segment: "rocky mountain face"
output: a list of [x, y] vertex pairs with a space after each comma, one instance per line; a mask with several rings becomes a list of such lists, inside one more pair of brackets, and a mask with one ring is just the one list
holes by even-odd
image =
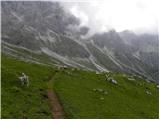
[[[138, 35], [130, 31], [124, 31], [119, 33], [114, 30], [108, 32], [102, 33], [98, 33], [86, 39], [82, 38], [82, 35], [84, 35], [88, 32], [89, 28], [85, 27], [79, 27], [80, 21], [75, 17], [64, 9], [59, 3], [55, 2], [23, 1], [1, 1], [2, 35], [2, 52], [9, 54], [16, 50], [15, 48], [25, 49], [34, 53], [41, 55], [46, 55], [53, 59], [55, 63], [60, 64], [64, 64], [68, 66], [77, 67], [84, 69], [90, 70], [103, 71], [107, 71], [124, 72], [143, 76], [150, 80], [158, 81], [159, 67], [158, 51], [159, 47], [158, 44], [159, 40], [157, 35], [144, 34]], [[15, 58], [18, 54], [14, 54]]]

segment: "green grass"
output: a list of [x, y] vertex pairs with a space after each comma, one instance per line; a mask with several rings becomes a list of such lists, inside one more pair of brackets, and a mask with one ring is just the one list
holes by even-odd
[[[105, 81], [105, 78], [103, 74], [97, 75], [93, 72], [76, 71], [72, 71], [71, 74], [67, 74], [67, 72], [62, 72], [57, 75], [56, 79], [53, 84], [54, 88], [58, 95], [64, 107], [64, 109], [68, 118], [158, 118], [159, 113], [158, 110], [158, 90], [155, 83], [147, 83], [147, 82], [136, 77], [136, 81], [129, 81], [128, 78], [130, 76], [124, 77], [123, 77], [121, 73], [113, 73], [112, 76], [118, 81], [118, 85], [114, 85], [111, 83], [107, 81]], [[108, 92], [107, 96], [102, 92], [98, 92], [93, 91], [94, 87], [96, 89], [102, 89]], [[153, 94], [151, 95], [146, 94], [146, 88]], [[102, 101], [101, 98], [105, 98]]]
[[[2, 110], [1, 117], [4, 118], [51, 118], [50, 108], [49, 107], [48, 100], [46, 97], [46, 90], [48, 78], [52, 73], [53, 69], [40, 65], [38, 65], [16, 60], [3, 55], [2, 57], [2, 61], [1, 86], [2, 86], [1, 95], [2, 106], [1, 112]], [[29, 87], [25, 86], [23, 88], [19, 80], [17, 79], [17, 75], [19, 72], [23, 72], [27, 74], [29, 77], [30, 83]]]
[[[132, 77], [136, 79], [135, 81], [129, 81], [128, 79], [132, 75], [125, 75], [121, 73], [109, 73], [114, 79], [118, 81], [118, 85], [115, 85], [105, 80], [105, 73], [99, 74], [95, 74], [95, 72], [84, 71], [76, 69], [74, 70], [69, 69], [65, 70], [58, 71], [54, 77], [54, 80], [51, 82], [48, 81], [50, 77], [54, 75], [56, 69], [45, 66], [17, 60], [2, 54], [2, 63], [1, 67], [2, 71], [1, 76], [2, 96], [1, 94], [2, 107], [1, 112], [2, 118], [44, 118], [51, 118], [51, 112], [48, 99], [46, 96], [46, 90], [49, 87], [54, 89], [58, 96], [64, 108], [65, 113], [67, 118], [131, 118], [158, 118], [159, 113], [158, 109], [159, 103], [158, 97], [159, 93], [155, 83], [149, 83], [137, 77]], [[18, 79], [17, 78], [17, 74], [20, 72], [25, 72], [29, 77], [30, 83], [29, 87], [22, 87]], [[108, 92], [107, 96], [102, 92], [96, 91], [96, 92], [92, 89], [102, 89]], [[146, 94], [146, 90], [151, 92], [151, 95]]]

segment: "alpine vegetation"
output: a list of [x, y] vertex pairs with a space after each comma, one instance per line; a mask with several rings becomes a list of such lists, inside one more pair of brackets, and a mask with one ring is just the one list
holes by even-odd
[[[2, 61], [1, 66], [2, 72], [1, 77], [2, 89], [1, 100], [2, 98], [1, 111], [1, 117], [9, 119], [49, 119], [53, 118], [58, 119], [110, 119], [132, 119], [136, 118], [143, 119], [155, 119], [159, 118], [159, 46], [159, 38], [155, 17], [143, 13], [151, 12], [155, 12], [156, 4], [153, 0], [153, 8], [142, 0], [129, 2], [126, 0], [118, 1], [112, 0], [106, 1], [72, 1], [74, 2], [54, 1], [1, 1], [1, 27]], [[116, 13], [114, 10], [116, 6]]]

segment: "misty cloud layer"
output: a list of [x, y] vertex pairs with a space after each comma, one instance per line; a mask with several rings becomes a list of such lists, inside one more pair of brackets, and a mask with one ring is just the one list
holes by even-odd
[[102, 0], [100, 3], [98, 0], [94, 0], [90, 1], [91, 0], [85, 1], [85, 2], [81, 0], [79, 2], [72, 0], [63, 2], [63, 1], [61, 2], [65, 9], [70, 12], [81, 21], [80, 26], [86, 26], [90, 28], [89, 33], [87, 34], [91, 35], [95, 33], [100, 32], [107, 31], [111, 29], [114, 29], [119, 32], [125, 30], [131, 30], [137, 33], [145, 33], [145, 32], [153, 34], [158, 33], [158, 5], [156, 0], [133, 0], [135, 1], [123, 0], [118, 1], [116, 0]]

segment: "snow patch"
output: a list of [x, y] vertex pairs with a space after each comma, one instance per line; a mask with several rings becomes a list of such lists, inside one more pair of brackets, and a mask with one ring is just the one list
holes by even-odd
[[95, 59], [92, 55], [88, 58], [91, 60], [92, 64], [94, 64], [97, 69], [101, 71], [107, 71], [107, 72], [109, 71], [105, 68], [104, 68], [96, 63], [95, 60]]
[[70, 57], [66, 56], [64, 57], [52, 51], [45, 47], [41, 48], [41, 50], [46, 54], [56, 59], [57, 59], [65, 64], [69, 66], [76, 67], [80, 67], [90, 70], [90, 69], [80, 64], [75, 62], [68, 58]]
[[11, 14], [15, 17], [21, 22], [23, 21], [23, 17], [18, 16], [15, 12], [11, 12]]
[[114, 56], [113, 52], [108, 50], [105, 46], [104, 48], [104, 52], [105, 50], [107, 54], [105, 55], [109, 55], [108, 56], [116, 65], [122, 69], [123, 69], [123, 68], [119, 62], [117, 62], [115, 57]]
[[[46, 33], [46, 35], [41, 35], [41, 33], [38, 33], [39, 38], [45, 42], [48, 41], [52, 43], [54, 43], [58, 40], [57, 39], [56, 37], [60, 38], [59, 37], [59, 35], [53, 31], [49, 29], [48, 29]], [[55, 36], [51, 36], [51, 34], [54, 34]], [[60, 40], [61, 39], [59, 39], [59, 40]]]
[[132, 55], [135, 57], [140, 60], [140, 55], [139, 51], [137, 51]]
[[27, 48], [20, 46], [14, 45], [4, 41], [2, 41], [2, 44], [6, 45], [10, 47], [18, 48], [31, 52], [38, 54], [42, 52], [38, 51], [31, 50]]

